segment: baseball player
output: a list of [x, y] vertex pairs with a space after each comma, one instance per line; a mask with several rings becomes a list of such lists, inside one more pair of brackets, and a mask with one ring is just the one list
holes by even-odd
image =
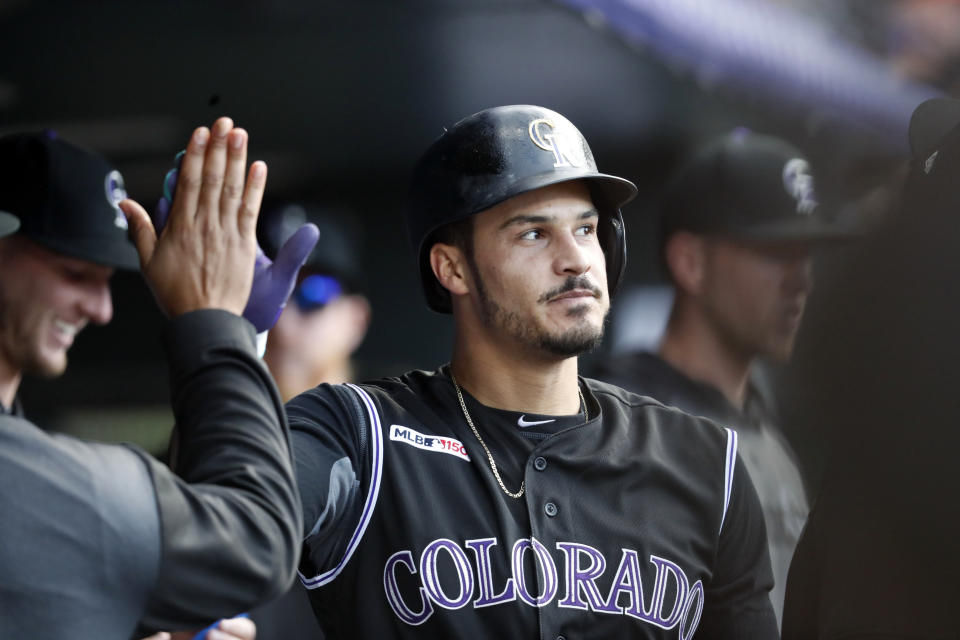
[[673, 307], [658, 352], [634, 351], [602, 363], [597, 375], [602, 379], [737, 430], [742, 456], [763, 506], [775, 583], [771, 596], [779, 620], [782, 609], [787, 570], [809, 509], [803, 481], [794, 453], [781, 432], [770, 385], [756, 366], [760, 356], [783, 362], [790, 357], [812, 282], [812, 250], [821, 243], [848, 236], [850, 230], [829, 219], [818, 204], [809, 164], [798, 149], [782, 140], [739, 129], [704, 146], [675, 176], [662, 205], [660, 242], [661, 254], [674, 289]]
[[[234, 615], [281, 592], [293, 577], [300, 521], [285, 422], [277, 391], [254, 350], [254, 328], [239, 316], [247, 304], [256, 260], [255, 221], [265, 183], [265, 166], [255, 162], [246, 178], [247, 134], [225, 118], [194, 132], [182, 168], [183, 179], [163, 234], [157, 238], [143, 209], [126, 198], [121, 175], [100, 157], [47, 134], [21, 134], [0, 139], [0, 208], [19, 217], [20, 232], [0, 240], [0, 397], [5, 411], [0, 420], [0, 605], [0, 638], [60, 639], [65, 638], [130, 638], [141, 620], [138, 637], [158, 629], [198, 629], [216, 618]], [[170, 362], [172, 398], [179, 431], [178, 476], [135, 447], [93, 443], [47, 433], [25, 420], [14, 397], [22, 374], [60, 375], [75, 335], [90, 323], [107, 323], [112, 313], [108, 280], [115, 268], [137, 268], [138, 252], [143, 273], [168, 321], [163, 338]], [[250, 637], [250, 627], [237, 622], [211, 631], [207, 637], [224, 639], [228, 633]], [[127, 213], [137, 250], [128, 240]]]
[[637, 193], [632, 182], [598, 172], [586, 140], [564, 116], [545, 108], [521, 105], [488, 109], [457, 122], [429, 147], [415, 168], [408, 204], [408, 226], [429, 308], [452, 315], [456, 331], [451, 362], [432, 371], [417, 371], [364, 384], [322, 385], [295, 398], [287, 405], [304, 514], [304, 541], [299, 572], [326, 635], [340, 638], [692, 638], [776, 638], [777, 632], [768, 592], [772, 582], [760, 504], [737, 452], [736, 433], [620, 389], [577, 376], [577, 355], [599, 344], [605, 316], [626, 264], [621, 207]]

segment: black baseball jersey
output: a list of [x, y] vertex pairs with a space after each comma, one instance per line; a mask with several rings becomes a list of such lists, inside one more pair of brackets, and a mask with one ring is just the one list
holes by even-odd
[[782, 612], [787, 575], [794, 552], [809, 511], [805, 488], [796, 456], [781, 431], [773, 397], [756, 367], [752, 368], [742, 411], [732, 405], [718, 388], [691, 378], [656, 354], [648, 352], [633, 352], [606, 360], [596, 373], [598, 378], [651, 397], [692, 414], [705, 416], [721, 425], [735, 429], [738, 433], [739, 451], [758, 494], [764, 515], [774, 580], [771, 598], [778, 619]]
[[507, 496], [498, 484], [485, 453], [466, 422], [446, 368], [359, 385], [319, 386], [288, 403], [297, 476], [303, 502], [305, 537], [299, 572], [327, 638], [692, 638], [773, 638], [778, 636], [768, 594], [772, 581], [759, 500], [737, 455], [736, 433], [596, 380], [580, 379], [588, 418], [526, 415], [486, 408], [468, 396], [467, 405], [511, 492], [525, 481], [525, 492], [519, 500]]

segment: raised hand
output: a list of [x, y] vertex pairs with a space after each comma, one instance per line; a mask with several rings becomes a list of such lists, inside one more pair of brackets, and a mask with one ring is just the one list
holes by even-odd
[[266, 164], [257, 161], [246, 171], [247, 134], [243, 129], [235, 128], [230, 118], [219, 118], [210, 129], [199, 127], [192, 135], [181, 164], [176, 193], [159, 235], [142, 206], [129, 198], [119, 204], [130, 221], [130, 232], [141, 258], [141, 269], [161, 308], [170, 317], [201, 308], [219, 308], [241, 315], [251, 292], [257, 248], [255, 233], [256, 223], [266, 181]]
[[[253, 324], [259, 333], [273, 327], [295, 286], [297, 274], [318, 241], [319, 231], [314, 224], [308, 223], [299, 228], [280, 248], [275, 261], [270, 261], [258, 244], [251, 293], [242, 315]], [[157, 233], [161, 233], [166, 223], [176, 191], [184, 151], [174, 159], [174, 167], [164, 177], [163, 194], [154, 210], [153, 223]]]

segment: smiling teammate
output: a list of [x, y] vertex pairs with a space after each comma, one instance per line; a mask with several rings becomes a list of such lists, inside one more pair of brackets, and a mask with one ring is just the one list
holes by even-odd
[[[130, 638], [140, 622], [140, 635], [160, 629], [195, 629], [274, 597], [287, 587], [295, 566], [300, 516], [281, 401], [255, 350], [255, 329], [240, 316], [250, 298], [256, 257], [255, 222], [266, 179], [266, 167], [259, 163], [246, 171], [247, 134], [224, 117], [211, 128], [197, 128], [184, 158], [184, 184], [170, 212], [170, 224], [157, 239], [144, 210], [126, 198], [121, 175], [99, 156], [45, 133], [11, 135], [0, 139], [0, 207], [20, 218], [20, 231], [0, 241], [0, 492], [0, 637], [44, 640]], [[105, 324], [112, 315], [109, 281], [115, 267], [135, 269], [138, 261], [160, 307], [168, 317], [163, 336], [170, 363], [170, 387], [179, 436], [178, 475], [134, 446], [97, 443], [47, 433], [23, 418], [15, 397], [22, 375], [56, 376], [63, 373], [74, 337], [90, 323]], [[250, 636], [249, 623], [226, 622], [209, 637]], [[128, 238], [127, 219], [119, 207], [126, 207], [141, 259]]]
[[300, 573], [320, 622], [329, 637], [587, 638], [648, 637], [774, 638], [778, 634], [768, 595], [772, 580], [758, 498], [738, 457], [735, 433], [614, 387], [578, 376], [577, 356], [600, 343], [604, 319], [625, 265], [625, 247], [620, 207], [636, 194], [627, 180], [598, 173], [588, 145], [578, 130], [560, 114], [539, 107], [519, 105], [485, 110], [456, 123], [427, 150], [415, 169], [408, 205], [409, 227], [429, 308], [453, 315], [456, 332], [450, 365], [359, 385], [322, 386], [296, 397], [287, 406], [304, 513], [305, 538]]

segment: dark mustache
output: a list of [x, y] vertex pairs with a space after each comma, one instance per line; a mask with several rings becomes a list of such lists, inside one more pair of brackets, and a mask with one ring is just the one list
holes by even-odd
[[556, 288], [548, 291], [541, 296], [538, 301], [540, 303], [545, 303], [558, 296], [574, 290], [581, 289], [590, 291], [596, 298], [600, 298], [602, 294], [601, 290], [585, 276], [568, 276], [564, 283]]

